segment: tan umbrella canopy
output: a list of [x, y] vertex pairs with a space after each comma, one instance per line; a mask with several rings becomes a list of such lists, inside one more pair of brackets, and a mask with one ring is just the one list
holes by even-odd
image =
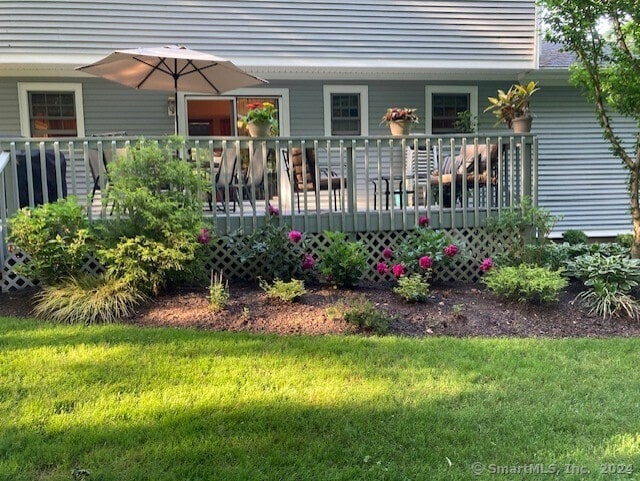
[[[219, 94], [233, 89], [268, 83], [267, 81], [243, 71], [227, 59], [192, 50], [182, 46], [169, 45], [167, 46], [121, 50], [117, 50], [97, 62], [77, 68], [77, 69], [133, 88], [174, 92], [177, 106], [177, 91]], [[178, 117], [176, 108], [176, 132], [177, 134]]]

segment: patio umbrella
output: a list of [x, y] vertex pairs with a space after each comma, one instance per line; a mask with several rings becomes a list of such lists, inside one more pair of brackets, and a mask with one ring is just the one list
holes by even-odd
[[176, 109], [175, 126], [176, 134], [178, 125], [177, 96], [178, 91], [219, 94], [233, 89], [268, 83], [267, 81], [243, 71], [227, 59], [192, 50], [182, 46], [169, 45], [160, 47], [141, 48], [115, 51], [106, 57], [94, 63], [77, 68], [77, 69], [121, 84], [139, 89], [173, 91], [176, 99]]

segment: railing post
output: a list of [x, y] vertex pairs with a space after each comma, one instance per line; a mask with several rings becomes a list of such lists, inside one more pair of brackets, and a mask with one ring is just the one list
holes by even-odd
[[521, 140], [521, 192], [520, 199], [527, 197], [533, 202], [534, 200], [532, 194], [533, 193], [532, 186], [533, 180], [532, 176], [533, 170], [533, 143], [532, 139], [523, 137]]

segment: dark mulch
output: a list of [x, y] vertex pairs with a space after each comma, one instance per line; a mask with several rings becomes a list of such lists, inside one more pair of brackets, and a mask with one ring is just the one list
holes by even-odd
[[[354, 328], [336, 315], [336, 306], [343, 304], [349, 305], [357, 296], [364, 296], [382, 310], [396, 317], [391, 328], [391, 334], [410, 336], [436, 336], [441, 335], [463, 337], [477, 336], [556, 337], [585, 337], [640, 336], [640, 322], [627, 319], [604, 319], [589, 314], [573, 305], [572, 301], [579, 290], [572, 285], [556, 305], [545, 306], [504, 302], [479, 285], [455, 285], [433, 286], [431, 298], [426, 303], [408, 304], [391, 292], [391, 284], [364, 284], [353, 289], [337, 289], [323, 285], [310, 286], [307, 293], [297, 303], [283, 304], [268, 299], [263, 291], [256, 286], [232, 285], [229, 306], [222, 312], [214, 315], [208, 307], [207, 289], [178, 289], [164, 294], [140, 307], [135, 317], [126, 322], [143, 326], [191, 327], [211, 330], [242, 331], [261, 333], [324, 335], [355, 332]], [[26, 317], [30, 315], [32, 290], [0, 295], [0, 315]]]

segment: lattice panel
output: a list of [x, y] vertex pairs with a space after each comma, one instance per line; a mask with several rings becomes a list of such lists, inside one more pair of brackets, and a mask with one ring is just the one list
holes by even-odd
[[[485, 228], [449, 229], [450, 236], [462, 247], [462, 252], [448, 265], [435, 270], [435, 280], [447, 282], [476, 282], [481, 274], [479, 267], [483, 259], [504, 250], [505, 246], [513, 243], [513, 238], [503, 233], [487, 233]], [[222, 272], [225, 278], [235, 280], [252, 280], [269, 263], [277, 262], [277, 259], [259, 259], [252, 263], [242, 262], [237, 244], [228, 238], [215, 238], [211, 243], [205, 257], [205, 265], [206, 271]], [[365, 272], [365, 279], [373, 281], [388, 280], [392, 278], [390, 274], [381, 276], [374, 267], [382, 260], [382, 251], [386, 246], [395, 250], [402, 241], [409, 235], [409, 231], [387, 231], [378, 232], [351, 233], [350, 239], [360, 241], [364, 246], [367, 258], [367, 265], [372, 267]], [[14, 267], [25, 262], [27, 256], [15, 251], [8, 258], [2, 272], [2, 292], [34, 286], [32, 282], [15, 273]], [[322, 233], [316, 234], [305, 234], [306, 242], [309, 251], [317, 260], [319, 251], [328, 244], [328, 237]], [[105, 270], [94, 256], [88, 256], [82, 269], [88, 273], [98, 274]]]
[[28, 256], [19, 251], [16, 251], [9, 253], [2, 270], [2, 279], [1, 292], [8, 292], [14, 290], [18, 290], [29, 287], [33, 287], [37, 284], [15, 272], [15, 267], [23, 264], [28, 260]]

